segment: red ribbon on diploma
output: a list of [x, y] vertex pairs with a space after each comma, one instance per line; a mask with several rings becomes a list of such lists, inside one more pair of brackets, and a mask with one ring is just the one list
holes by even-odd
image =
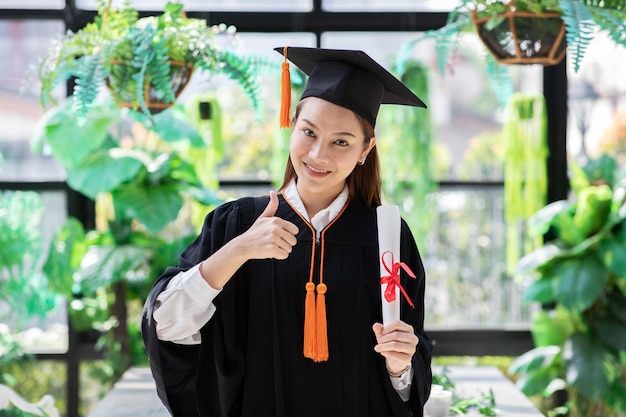
[[[404, 262], [395, 262], [393, 253], [390, 251], [385, 251], [382, 255], [382, 263], [385, 269], [390, 274], [381, 277], [380, 283], [382, 285], [386, 284], [387, 286], [384, 293], [385, 299], [389, 302], [395, 301], [396, 297], [396, 287], [398, 287], [411, 307], [414, 308], [414, 305], [406, 292], [400, 282], [400, 268], [404, 269], [407, 274], [412, 278], [417, 278], [411, 270]], [[385, 261], [385, 255], [391, 254], [391, 270]]]

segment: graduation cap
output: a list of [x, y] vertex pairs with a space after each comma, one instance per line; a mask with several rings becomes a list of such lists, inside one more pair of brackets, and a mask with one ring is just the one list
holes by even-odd
[[353, 111], [367, 120], [374, 127], [380, 104], [396, 104], [423, 107], [427, 107], [415, 94], [393, 75], [362, 51], [356, 50], [325, 49], [298, 47], [278, 47], [274, 49], [284, 56], [283, 69], [281, 111], [281, 127], [290, 127], [290, 102], [291, 92], [287, 59], [309, 76], [304, 92], [301, 99], [308, 97], [318, 97]]

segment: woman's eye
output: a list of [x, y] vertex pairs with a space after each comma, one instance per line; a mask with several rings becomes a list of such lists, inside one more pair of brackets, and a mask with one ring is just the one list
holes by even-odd
[[347, 146], [349, 145], [348, 141], [341, 139], [339, 139], [335, 141], [336, 144], [340, 146]]
[[315, 136], [314, 132], [312, 130], [308, 129], [304, 129], [303, 131], [305, 135], [313, 137], [314, 136]]

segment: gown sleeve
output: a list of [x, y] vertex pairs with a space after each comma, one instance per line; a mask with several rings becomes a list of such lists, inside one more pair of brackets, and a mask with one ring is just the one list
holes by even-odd
[[420, 338], [412, 362], [412, 367], [414, 372], [409, 400], [406, 404], [413, 411], [413, 415], [422, 415], [423, 407], [430, 394], [432, 379], [431, 363], [433, 346], [431, 341], [424, 330], [424, 316], [425, 308], [424, 304], [425, 286], [425, 272], [419, 252], [413, 236], [408, 226], [403, 219], [402, 223], [401, 246], [405, 261], [416, 275], [416, 279], [406, 279], [404, 284], [413, 301], [415, 309], [403, 303], [404, 310], [402, 314], [403, 320], [414, 327], [415, 334]]
[[243, 232], [244, 225], [251, 224], [254, 211], [243, 207], [250, 203], [245, 199], [224, 204], [207, 215], [200, 234], [182, 253], [176, 266], [168, 267], [155, 283], [147, 298], [142, 315], [142, 335], [159, 398], [173, 416], [196, 416], [197, 412], [195, 391], [196, 379], [196, 366], [201, 345], [182, 345], [158, 340], [153, 315], [157, 297], [167, 286], [170, 280], [179, 273], [188, 270], [208, 257], [230, 240]]

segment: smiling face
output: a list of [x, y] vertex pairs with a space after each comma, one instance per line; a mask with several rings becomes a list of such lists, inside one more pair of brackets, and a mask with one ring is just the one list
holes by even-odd
[[292, 133], [290, 143], [290, 156], [297, 178], [297, 190], [310, 216], [329, 205], [342, 190], [347, 178], [359, 162], [364, 159], [375, 144], [375, 137], [366, 142], [360, 121], [352, 111], [316, 97], [309, 97], [302, 102]]

